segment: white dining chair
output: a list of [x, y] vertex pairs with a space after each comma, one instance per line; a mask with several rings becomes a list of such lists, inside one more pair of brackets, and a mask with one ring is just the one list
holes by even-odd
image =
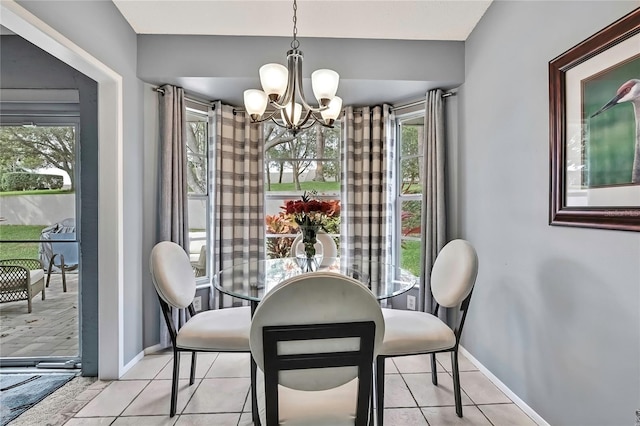
[[[436, 304], [433, 313], [388, 309], [382, 309], [385, 321], [386, 331], [382, 347], [376, 360], [377, 426], [383, 426], [384, 414], [384, 396], [385, 362], [386, 358], [422, 354], [431, 354], [432, 383], [437, 386], [436, 353], [450, 352], [451, 356], [456, 414], [462, 418], [462, 409], [458, 359], [458, 348], [478, 270], [478, 259], [476, 251], [468, 241], [457, 239], [446, 244], [439, 253], [431, 271], [431, 291]], [[456, 327], [452, 329], [444, 322], [438, 318], [439, 307], [458, 310]]]
[[280, 283], [263, 298], [253, 316], [250, 335], [251, 352], [258, 366], [257, 390], [258, 394], [258, 407], [261, 423], [265, 426], [349, 425], [364, 426], [369, 424], [372, 393], [373, 362], [383, 339], [385, 327], [380, 307], [372, 293], [358, 281], [340, 274], [328, 272], [312, 272], [293, 277]]
[[[192, 358], [189, 385], [194, 385], [197, 357], [197, 352], [249, 352], [249, 332], [251, 321], [250, 307], [227, 308], [216, 310], [209, 310], [196, 313], [192, 303], [196, 292], [196, 284], [195, 275], [189, 257], [182, 247], [172, 242], [164, 241], [155, 245], [150, 255], [150, 268], [153, 281], [172, 343], [173, 353], [173, 368], [170, 410], [170, 418], [176, 414], [180, 358], [181, 352], [191, 352]], [[177, 329], [172, 317], [171, 309], [187, 309], [191, 316], [186, 323]]]

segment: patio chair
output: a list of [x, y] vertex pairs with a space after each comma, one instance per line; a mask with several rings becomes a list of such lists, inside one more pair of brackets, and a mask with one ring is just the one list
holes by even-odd
[[32, 298], [41, 292], [42, 296], [42, 300], [45, 300], [44, 277], [44, 271], [41, 262], [36, 259], [11, 259], [9, 260], [0, 260], [0, 303], [23, 300], [27, 300], [28, 309], [28, 313], [32, 313]]
[[[78, 252], [78, 244], [75, 242], [76, 236], [75, 232], [70, 233], [64, 232], [52, 233], [49, 236], [51, 248], [53, 254], [49, 262], [47, 275], [46, 286], [48, 289], [50, 281], [51, 273], [54, 267], [59, 268], [62, 276], [63, 292], [67, 292], [66, 277], [65, 272], [77, 269], [79, 265]], [[65, 242], [71, 240], [74, 242]]]
[[206, 275], [206, 245], [202, 245], [200, 249], [199, 255], [197, 261], [190, 261], [196, 277], [201, 277]]

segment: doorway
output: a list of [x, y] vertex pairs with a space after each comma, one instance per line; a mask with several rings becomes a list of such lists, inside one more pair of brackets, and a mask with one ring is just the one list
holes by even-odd
[[0, 118], [0, 302], [0, 366], [33, 366], [43, 368], [79, 368], [81, 364], [80, 325], [80, 292], [82, 280], [81, 246], [79, 237], [80, 173], [79, 150], [80, 116], [77, 90], [3, 89]]

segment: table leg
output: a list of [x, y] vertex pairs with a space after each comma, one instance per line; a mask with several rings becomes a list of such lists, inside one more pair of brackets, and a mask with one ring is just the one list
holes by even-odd
[[[251, 357], [250, 363], [251, 375], [251, 393], [252, 415], [252, 419], [255, 426], [261, 426], [258, 410], [257, 403], [257, 392], [256, 388], [257, 376], [257, 365], [254, 360], [252, 355]], [[251, 300], [251, 316], [253, 317], [254, 312], [257, 307], [257, 302]]]

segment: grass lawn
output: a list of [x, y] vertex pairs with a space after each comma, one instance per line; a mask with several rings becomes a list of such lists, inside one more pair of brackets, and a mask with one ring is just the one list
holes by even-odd
[[416, 276], [420, 276], [420, 272], [421, 266], [420, 261], [421, 247], [422, 243], [419, 241], [404, 241], [403, 244], [401, 254], [401, 267], [407, 270]]
[[0, 192], [0, 197], [7, 196], [33, 195], [51, 195], [62, 194], [73, 193], [73, 191], [60, 189], [55, 190], [38, 190], [16, 191], [10, 191]]
[[[302, 191], [308, 191], [315, 190], [319, 192], [335, 192], [340, 190], [340, 182], [320, 182], [312, 181], [310, 182], [301, 182], [300, 185]], [[296, 191], [294, 182], [288, 183], [273, 183], [272, 181], [270, 191]], [[265, 190], [269, 191], [267, 186], [265, 183]]]
[[[47, 225], [0, 225], [0, 240], [39, 240], [41, 232]], [[25, 258], [38, 259], [38, 243], [33, 243], [17, 242], [15, 243], [0, 243], [0, 259], [10, 259]]]

